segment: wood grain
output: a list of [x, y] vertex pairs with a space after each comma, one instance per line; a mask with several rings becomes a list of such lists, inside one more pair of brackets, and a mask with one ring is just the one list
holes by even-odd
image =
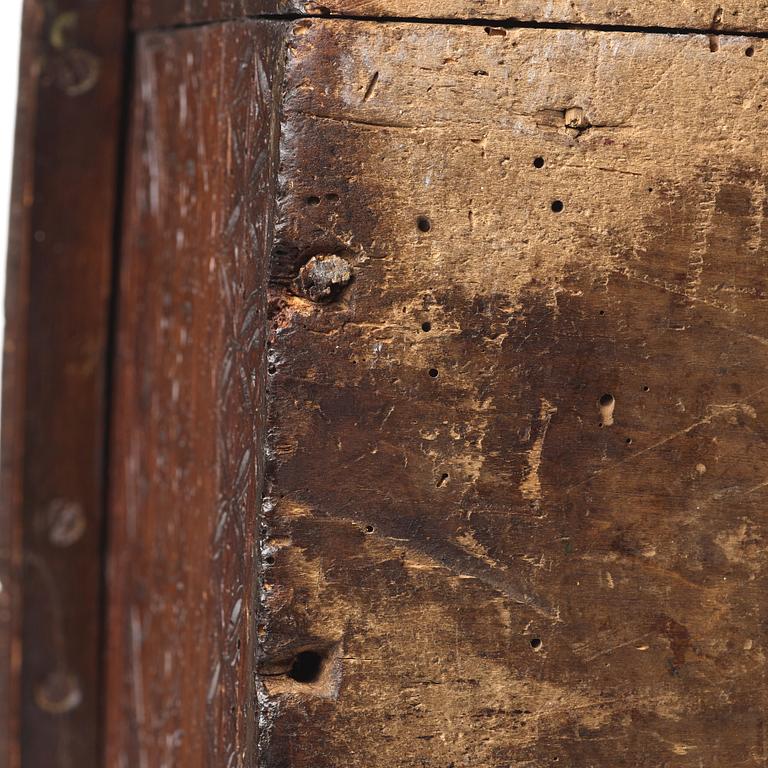
[[125, 241], [122, 267], [114, 423], [107, 704], [108, 766], [252, 766], [257, 722], [253, 685], [253, 642], [257, 521], [263, 471], [266, 279], [276, 163], [276, 95], [271, 83], [280, 73], [282, 24], [238, 23], [191, 30], [142, 35], [138, 41], [136, 84], [127, 186]]
[[[7, 602], [1, 606], [5, 682], [18, 688], [19, 647], [24, 647], [23, 756], [9, 710], [5, 739], [10, 765], [98, 765], [98, 703], [106, 709], [106, 766], [389, 768], [531, 765], [696, 768], [765, 765], [766, 589], [767, 296], [764, 38], [321, 19], [241, 21], [139, 33], [128, 153], [112, 433], [106, 689], [100, 699], [98, 506], [89, 502], [99, 492], [109, 243], [105, 221], [114, 206], [115, 51], [106, 75], [84, 79], [94, 55], [58, 16], [44, 34], [67, 64], [43, 83], [81, 100], [111, 84], [81, 115], [61, 96], [62, 120], [38, 125], [38, 164], [22, 200], [36, 200], [21, 227], [11, 280], [27, 287], [11, 301], [10, 396], [30, 418], [5, 422], [4, 478], [15, 534], [1, 561], [17, 602], [21, 539], [28, 555], [22, 645]], [[138, 24], [183, 24], [272, 9], [221, 4], [138, 4]], [[707, 26], [692, 5], [657, 3], [611, 23]], [[566, 19], [602, 24], [615, 6], [598, 2], [550, 10]], [[412, 15], [414, 7], [388, 5], [333, 9], [363, 15]], [[759, 27], [762, 9], [752, 3], [736, 26]], [[430, 12], [460, 18], [467, 8], [434, 6]], [[73, 145], [56, 143], [74, 126], [82, 128]], [[73, 267], [57, 249], [83, 249]], [[62, 178], [93, 194], [76, 200]], [[50, 174], [51, 150], [65, 175]]]
[[[292, 25], [282, 114], [281, 181], [272, 272], [268, 453], [259, 681], [262, 705], [262, 765], [272, 768], [423, 766], [757, 766], [765, 763], [766, 588], [768, 392], [766, 157], [760, 138], [768, 128], [764, 41], [723, 36], [713, 52], [708, 37], [547, 30], [487, 31], [480, 27], [303, 20]], [[326, 284], [329, 257], [343, 261], [350, 273], [324, 301], [306, 287]]]
[[768, 2], [764, 0], [737, 0], [726, 5], [705, 4], [692, 0], [554, 0], [544, 3], [534, 0], [430, 0], [429, 4], [417, 0], [135, 0], [134, 21], [139, 28], [146, 28], [238, 18], [249, 15], [288, 13], [366, 17], [464, 20], [479, 19], [528, 22], [674, 28], [719, 31], [725, 30], [768, 31]]
[[107, 345], [122, 113], [123, 64], [128, 16], [124, 3], [71, 0], [57, 3], [25, 2], [16, 158], [7, 281], [6, 330], [3, 379], [2, 498], [0, 548], [0, 766], [54, 768], [98, 764], [101, 746], [102, 557]]

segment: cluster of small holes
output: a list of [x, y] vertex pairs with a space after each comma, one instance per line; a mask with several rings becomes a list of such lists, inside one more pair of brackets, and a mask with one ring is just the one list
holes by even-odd
[[[432, 230], [432, 223], [426, 215], [419, 215], [416, 220], [417, 229], [424, 234]], [[561, 199], [554, 199], [550, 205], [551, 211], [558, 214], [564, 211], [565, 205]], [[494, 36], [501, 36], [506, 35], [506, 31], [496, 27], [485, 27], [486, 34]], [[607, 393], [601, 396], [599, 403], [602, 407], [610, 406], [614, 401], [613, 396]], [[533, 168], [540, 169], [545, 166], [545, 158], [537, 155], [533, 160]], [[317, 205], [321, 202], [319, 196], [313, 195], [306, 198], [308, 205]], [[538, 638], [533, 638], [530, 646], [536, 650], [541, 649], [542, 641]], [[422, 331], [426, 333], [432, 331], [432, 324], [428, 321], [424, 321], [421, 325]], [[438, 378], [440, 372], [435, 368], [429, 368], [428, 375], [434, 379]], [[324, 196], [328, 201], [337, 201], [340, 197], [335, 193], [329, 193]], [[755, 53], [754, 47], [750, 46], [744, 50], [747, 57], [752, 57]], [[438, 481], [438, 486], [442, 485], [449, 476], [443, 473]], [[365, 533], [372, 533], [374, 529], [370, 525], [365, 527]], [[628, 447], [633, 441], [631, 437], [626, 437], [625, 442]], [[647, 392], [651, 389], [646, 385], [642, 387], [642, 392]], [[476, 71], [476, 75], [487, 75], [486, 71]], [[275, 366], [271, 365], [269, 369], [270, 374], [275, 372]], [[605, 310], [599, 310], [599, 316], [605, 316]], [[653, 187], [648, 187], [649, 194], [654, 191]], [[404, 306], [403, 312], [407, 311]]]
[[[416, 220], [416, 225], [418, 230], [423, 233], [431, 232], [432, 224], [428, 217], [424, 215], [419, 215]], [[562, 200], [557, 199], [552, 201], [550, 206], [553, 213], [562, 213], [565, 207]], [[506, 31], [502, 29], [490, 27], [485, 27], [485, 33], [491, 35], [505, 35]], [[533, 167], [539, 170], [545, 166], [545, 159], [541, 156], [536, 156], [533, 160]], [[430, 375], [434, 378], [438, 374], [433, 374], [430, 370]], [[483, 71], [474, 74], [487, 74], [487, 72]], [[424, 328], [425, 331], [429, 329]]]
[[[315, 206], [320, 205], [321, 201], [321, 197], [313, 194], [306, 197], [305, 200], [306, 204], [310, 206]], [[331, 192], [324, 195], [324, 199], [329, 202], [337, 202], [339, 199], [339, 194]]]

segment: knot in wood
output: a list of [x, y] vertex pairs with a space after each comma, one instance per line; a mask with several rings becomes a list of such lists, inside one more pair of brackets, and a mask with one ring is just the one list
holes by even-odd
[[350, 264], [342, 257], [332, 254], [321, 254], [311, 258], [300, 270], [298, 275], [294, 282], [294, 288], [297, 293], [315, 302], [331, 301], [338, 297], [342, 290], [352, 280], [352, 270]]
[[589, 119], [586, 116], [584, 109], [580, 107], [572, 107], [565, 110], [564, 119], [566, 128], [572, 128], [582, 132], [591, 126]]

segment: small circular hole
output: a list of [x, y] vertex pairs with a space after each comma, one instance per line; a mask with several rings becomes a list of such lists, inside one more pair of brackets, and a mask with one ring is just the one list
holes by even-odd
[[433, 378], [437, 378], [439, 374], [439, 372], [436, 368], [433, 368], [429, 369], [429, 376]]
[[432, 326], [430, 322], [426, 321], [421, 324], [422, 331], [427, 332], [431, 331]]
[[306, 198], [306, 203], [309, 205], [313, 205], [311, 206], [317, 205], [321, 202], [319, 197], [315, 195], [311, 195]]
[[364, 529], [367, 534], [373, 533], [374, 531], [374, 526], [370, 525], [366, 525]]
[[625, 441], [626, 445], [628, 445], [628, 446], [632, 444], [632, 438], [628, 437], [627, 437]]
[[606, 314], [605, 311], [606, 310], [600, 310], [598, 314], [601, 316], [604, 316]]
[[264, 562], [268, 565], [274, 565], [275, 561], [274, 557], [270, 555], [270, 556], [265, 557]]
[[269, 364], [268, 368], [268, 372], [271, 376], [275, 374], [277, 369], [275, 364]]
[[545, 161], [543, 157], [539, 156], [534, 159], [533, 164], [535, 168], [539, 169], [545, 166]]
[[554, 200], [551, 204], [551, 210], [556, 213], [561, 213], [564, 209], [564, 203], [560, 200]]
[[609, 394], [605, 394], [600, 397], [599, 404], [600, 406], [605, 407], [610, 406], [614, 401], [613, 395]]
[[648, 385], [644, 385], [642, 388], [643, 393], [644, 392], [648, 392], [650, 391], [650, 387]]
[[337, 202], [339, 199], [339, 195], [336, 193], [327, 193], [324, 198], [330, 202]]
[[315, 651], [309, 650], [298, 653], [295, 657], [288, 673], [288, 677], [300, 683], [313, 683], [319, 678], [322, 669], [323, 659], [321, 655]]
[[426, 233], [430, 231], [432, 227], [430, 220], [425, 216], [419, 216], [417, 219], [417, 227], [421, 232]]
[[748, 57], [753, 57], [755, 52], [755, 51], [754, 47], [750, 46], [748, 47], [747, 47], [745, 51], [745, 55]]
[[543, 644], [541, 639], [537, 637], [533, 637], [535, 638], [531, 638], [530, 643], [532, 649], [537, 651], [541, 649]]

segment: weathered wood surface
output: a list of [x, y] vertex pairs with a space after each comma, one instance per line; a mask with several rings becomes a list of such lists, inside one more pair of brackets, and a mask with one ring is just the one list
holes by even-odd
[[363, 17], [396, 17], [463, 20], [487, 19], [532, 22], [715, 30], [768, 31], [768, 2], [764, 0], [737, 0], [726, 5], [701, 3], [695, 0], [552, 0], [545, 2], [538, 0], [397, 0], [135, 0], [134, 23], [143, 28], [238, 18], [249, 15], [291, 13], [322, 15], [333, 14]]
[[280, 24], [245, 23], [142, 36], [138, 41], [135, 96], [127, 189], [115, 398], [108, 665], [106, 766], [209, 766], [218, 768], [254, 765], [256, 715], [253, 680], [256, 544], [264, 436], [263, 386], [266, 315], [266, 269], [274, 188], [277, 129], [271, 81], [280, 68]]
[[764, 41], [744, 38], [306, 19], [294, 22], [244, 21], [139, 34], [128, 170], [113, 417], [105, 765], [293, 768], [546, 765], [716, 768], [765, 764], [766, 461], [766, 255]]
[[11, 768], [65, 768], [98, 764], [101, 746], [102, 553], [107, 345], [121, 122], [121, 95], [127, 11], [123, 0], [70, 0], [53, 4], [40, 1], [25, 2], [16, 157], [7, 282], [2, 417], [2, 507], [0, 527], [0, 765]]
[[260, 672], [262, 764], [270, 768], [430, 766], [756, 766], [765, 764], [766, 590], [768, 387], [766, 160], [763, 138], [768, 128], [764, 43], [741, 38], [567, 31], [487, 31], [480, 27], [304, 20], [292, 25], [284, 94], [276, 242], [272, 266], [268, 462], [264, 515]]

